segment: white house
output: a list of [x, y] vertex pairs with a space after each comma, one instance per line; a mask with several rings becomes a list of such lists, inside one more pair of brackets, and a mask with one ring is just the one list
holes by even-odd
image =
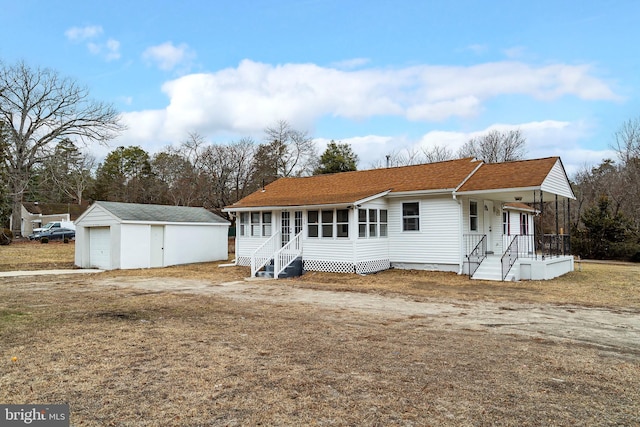
[[75, 265], [84, 268], [119, 269], [148, 268], [209, 261], [224, 260], [228, 259], [228, 232], [229, 222], [203, 208], [191, 207], [136, 204], [97, 201], [84, 212], [76, 221]]
[[420, 165], [350, 172], [316, 176], [280, 179], [224, 209], [236, 216], [236, 264], [252, 266], [252, 275], [258, 274], [265, 265], [272, 265], [276, 277], [281, 277], [285, 267], [297, 259], [301, 259], [305, 270], [338, 272], [371, 273], [393, 267], [397, 268], [451, 271], [479, 278], [498, 280], [549, 279], [573, 270], [573, 259], [569, 253], [569, 236], [562, 233], [557, 220], [550, 231], [535, 225], [544, 223], [538, 215], [545, 204], [555, 206], [556, 219], [560, 218], [560, 206], [566, 207], [575, 198], [560, 158], [549, 158], [490, 164], [470, 158]]

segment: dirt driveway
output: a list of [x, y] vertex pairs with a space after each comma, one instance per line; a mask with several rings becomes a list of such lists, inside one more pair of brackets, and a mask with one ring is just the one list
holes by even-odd
[[319, 290], [297, 287], [295, 283], [279, 281], [236, 281], [216, 283], [205, 280], [170, 278], [109, 277], [96, 279], [95, 284], [101, 287], [128, 288], [154, 293], [161, 292], [214, 295], [232, 300], [256, 302], [277, 305], [300, 304], [347, 314], [352, 312], [390, 319], [421, 319], [435, 327], [456, 328], [460, 330], [490, 332], [586, 344], [625, 355], [633, 359], [640, 359], [640, 313], [636, 310], [592, 308], [582, 306], [483, 301], [429, 300], [416, 300], [409, 296], [394, 296], [344, 291]]

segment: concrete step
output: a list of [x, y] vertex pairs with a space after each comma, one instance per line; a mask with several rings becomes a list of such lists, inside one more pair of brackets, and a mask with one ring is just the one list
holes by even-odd
[[[475, 280], [485, 280], [502, 281], [502, 271], [501, 258], [497, 256], [488, 256], [481, 264], [471, 278]], [[512, 269], [508, 274], [504, 281], [510, 281], [514, 280], [515, 276]]]

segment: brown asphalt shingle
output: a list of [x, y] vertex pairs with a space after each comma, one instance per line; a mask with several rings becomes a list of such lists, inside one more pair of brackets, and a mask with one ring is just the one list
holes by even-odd
[[321, 175], [308, 177], [282, 178], [253, 193], [227, 208], [257, 207], [264, 206], [296, 206], [350, 203], [387, 191], [394, 193], [401, 192], [439, 190], [455, 190], [473, 173], [458, 192], [530, 187], [537, 187], [541, 185], [557, 161], [558, 156], [540, 159], [491, 164], [484, 164], [471, 158], [467, 158], [428, 164]]
[[393, 192], [438, 190], [455, 189], [481, 163], [470, 158], [460, 159], [436, 163], [390, 168], [293, 178], [282, 178], [266, 186], [264, 190], [259, 190], [244, 198], [227, 208], [269, 206], [294, 206], [351, 203], [389, 190]]
[[558, 160], [558, 156], [539, 159], [518, 161], [489, 164], [485, 164], [477, 171], [473, 175], [458, 191], [458, 192], [516, 188], [536, 187], [540, 186]]

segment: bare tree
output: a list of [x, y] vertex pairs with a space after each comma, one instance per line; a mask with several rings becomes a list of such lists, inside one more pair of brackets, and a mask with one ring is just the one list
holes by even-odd
[[91, 100], [87, 89], [71, 79], [62, 77], [56, 72], [50, 69], [32, 68], [21, 62], [13, 66], [0, 65], [0, 120], [8, 125], [8, 138], [2, 146], [5, 167], [9, 178], [8, 182], [12, 200], [13, 232], [20, 234], [20, 210], [24, 192], [27, 186], [34, 166], [47, 156], [51, 145], [68, 137], [76, 143], [87, 143], [91, 141], [106, 143], [123, 129], [118, 113], [111, 105]]
[[458, 152], [458, 157], [462, 158], [467, 157], [474, 157], [488, 163], [498, 163], [523, 159], [526, 153], [526, 140], [520, 130], [513, 130], [502, 132], [497, 130], [493, 130], [482, 136], [473, 138], [463, 145]]
[[425, 163], [432, 163], [450, 160], [453, 158], [453, 152], [444, 146], [437, 145], [429, 149], [423, 148], [423, 154], [425, 159]]
[[640, 118], [626, 120], [618, 130], [614, 133], [614, 142], [611, 146], [617, 153], [620, 160], [623, 164], [627, 164], [633, 159], [640, 159]]
[[298, 176], [311, 175], [317, 164], [318, 158], [313, 140], [306, 131], [301, 131], [293, 129], [287, 121], [281, 120], [274, 125], [265, 129], [265, 139], [267, 142], [267, 146], [274, 156], [276, 161], [276, 169], [278, 177]]
[[92, 172], [96, 165], [95, 158], [93, 155], [83, 152], [79, 149], [70, 140], [66, 139], [59, 142], [50, 156], [42, 162], [46, 175], [63, 197], [67, 197], [73, 200], [78, 204], [82, 204], [84, 193], [93, 181]]
[[626, 120], [614, 135], [614, 142], [611, 147], [616, 151], [620, 161], [618, 191], [623, 191], [623, 209], [628, 217], [632, 219], [636, 228], [640, 228], [640, 122], [640, 118]]

